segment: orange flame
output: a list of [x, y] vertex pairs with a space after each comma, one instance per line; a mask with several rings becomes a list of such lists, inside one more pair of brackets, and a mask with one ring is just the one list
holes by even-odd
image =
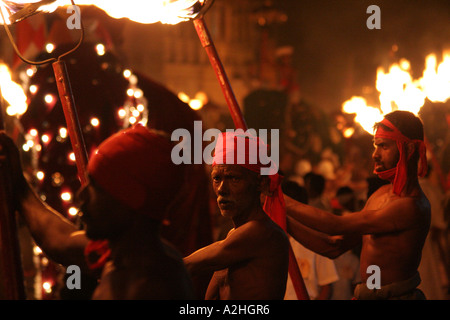
[[27, 98], [21, 86], [12, 80], [11, 73], [7, 65], [2, 63], [0, 66], [0, 83], [1, 93], [6, 101], [9, 105], [6, 109], [6, 113], [11, 116], [19, 116], [25, 113], [28, 107], [27, 102]]
[[364, 130], [371, 134], [373, 133], [373, 125], [377, 122], [381, 120], [384, 115], [395, 110], [404, 110], [409, 111], [417, 115], [427, 99], [433, 102], [445, 102], [450, 99], [450, 51], [443, 52], [443, 57], [442, 62], [438, 64], [436, 54], [429, 54], [426, 59], [425, 69], [421, 78], [416, 80], [412, 78], [409, 61], [405, 59], [391, 65], [387, 73], [383, 68], [378, 68], [377, 73], [376, 88], [379, 93], [379, 106], [372, 106], [368, 105], [366, 99], [362, 97], [355, 96], [346, 101], [342, 105], [342, 111], [349, 114], [355, 114], [355, 122], [359, 123]]
[[[160, 22], [166, 24], [174, 24], [196, 18], [200, 10], [207, 0], [128, 0], [124, 1], [108, 0], [74, 0], [75, 5], [93, 5], [104, 11], [110, 16], [117, 19], [127, 18], [135, 22], [146, 24]], [[30, 4], [39, 2], [39, 0], [18, 1], [1, 1], [0, 6], [2, 11], [9, 25], [9, 17], [13, 14], [22, 9], [25, 4]], [[71, 5], [71, 1], [67, 0], [56, 0], [53, 2], [39, 7], [38, 12], [53, 12], [59, 7]]]

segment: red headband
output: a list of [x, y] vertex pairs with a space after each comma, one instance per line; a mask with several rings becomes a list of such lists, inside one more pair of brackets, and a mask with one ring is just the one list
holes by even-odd
[[145, 214], [157, 220], [162, 220], [166, 209], [173, 198], [181, 188], [183, 173], [183, 168], [174, 164], [171, 159], [172, 143], [167, 139], [142, 125], [138, 124], [128, 129], [123, 130], [106, 139], [98, 148], [97, 152], [91, 158], [88, 165], [88, 173], [95, 181], [112, 196], [128, 207]]
[[376, 131], [375, 138], [384, 138], [394, 140], [396, 141], [400, 156], [396, 167], [382, 172], [378, 172], [374, 171], [381, 179], [388, 180], [393, 183], [393, 192], [399, 196], [406, 184], [407, 176], [407, 162], [410, 158], [412, 154], [407, 157], [405, 155], [407, 143], [413, 143], [419, 152], [421, 166], [418, 175], [422, 177], [426, 174], [427, 170], [426, 147], [424, 141], [420, 140], [413, 140], [408, 138], [401, 133], [390, 121], [385, 118], [380, 123], [392, 130], [392, 131], [385, 130], [382, 126], [378, 126]]

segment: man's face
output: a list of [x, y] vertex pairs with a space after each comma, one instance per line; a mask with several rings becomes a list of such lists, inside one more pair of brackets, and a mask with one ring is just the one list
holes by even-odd
[[248, 216], [253, 209], [260, 203], [260, 193], [258, 176], [249, 170], [237, 165], [214, 165], [211, 175], [214, 191], [217, 197], [217, 202], [222, 215], [233, 219], [233, 221], [240, 218]]
[[100, 187], [98, 186], [91, 180], [91, 182], [78, 191], [77, 198], [82, 213], [81, 218], [86, 226], [86, 235], [92, 239], [111, 239], [118, 235], [128, 224], [131, 218], [131, 212]]
[[375, 149], [373, 153], [372, 157], [375, 163], [375, 172], [381, 172], [396, 167], [399, 160], [399, 152], [396, 141], [394, 140], [382, 138], [376, 138], [372, 141], [374, 141], [374, 147]]

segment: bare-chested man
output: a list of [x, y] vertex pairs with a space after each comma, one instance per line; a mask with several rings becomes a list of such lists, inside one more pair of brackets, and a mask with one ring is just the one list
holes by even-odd
[[[384, 119], [375, 126], [376, 132], [373, 140], [375, 149], [372, 157], [375, 163], [375, 173], [381, 178], [392, 182], [377, 190], [368, 200], [362, 211], [342, 216], [338, 216], [297, 202], [287, 197], [286, 202], [288, 218], [288, 232], [300, 242], [315, 251], [329, 257], [336, 257], [362, 242], [360, 262], [362, 283], [355, 288], [355, 299], [425, 299], [424, 295], [417, 287], [421, 281], [417, 270], [421, 259], [421, 252], [430, 226], [430, 204], [418, 184], [418, 176], [426, 172], [426, 159], [423, 126], [419, 118], [409, 112], [396, 111], [386, 115]], [[371, 273], [367, 273], [367, 269], [371, 264], [379, 267], [381, 279], [381, 289], [369, 289], [366, 282]]]
[[[191, 280], [184, 265], [180, 254], [160, 237], [161, 222], [172, 201], [180, 190], [183, 182], [183, 169], [171, 162], [171, 150], [173, 146], [168, 138], [141, 125], [136, 125], [112, 136], [103, 142], [88, 163], [89, 183], [80, 189], [78, 197], [81, 205], [82, 217], [86, 224], [86, 230], [80, 231], [70, 222], [43, 202], [26, 182], [20, 169], [19, 154], [12, 141], [4, 134], [0, 132], [0, 161], [9, 161], [13, 169], [13, 177], [17, 198], [21, 199], [18, 208], [23, 216], [36, 242], [51, 259], [64, 265], [74, 264], [87, 269], [84, 253], [93, 247], [101, 253], [101, 259], [93, 265], [104, 265], [97, 288], [91, 298], [101, 300], [131, 300], [190, 299], [194, 298]], [[107, 241], [107, 246], [98, 245]]]
[[[269, 187], [269, 178], [259, 174], [260, 165], [250, 165], [247, 158], [245, 164], [218, 164], [218, 159], [230, 152], [236, 152], [230, 145], [236, 146], [235, 139], [247, 139], [251, 144], [254, 138], [231, 133], [220, 135], [216, 147], [213, 168], [211, 175], [214, 190], [217, 197], [217, 202], [222, 215], [231, 219], [234, 227], [223, 241], [218, 241], [195, 252], [184, 259], [187, 269], [194, 275], [201, 272], [214, 272], [204, 299], [237, 300], [249, 300], [253, 299], [268, 300], [283, 299], [287, 280], [289, 256], [289, 244], [285, 232], [266, 214], [261, 204], [261, 193]], [[217, 146], [222, 146], [221, 138], [227, 142], [228, 149], [224, 150]]]

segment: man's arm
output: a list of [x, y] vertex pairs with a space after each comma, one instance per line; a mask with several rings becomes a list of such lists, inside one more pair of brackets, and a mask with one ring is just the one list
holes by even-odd
[[383, 208], [378, 210], [369, 210], [366, 208], [361, 211], [342, 216], [338, 216], [326, 211], [303, 204], [285, 196], [287, 200], [286, 210], [288, 215], [299, 222], [315, 230], [331, 235], [347, 235], [351, 234], [356, 235], [383, 233], [399, 231], [414, 227], [419, 222], [424, 219], [419, 217], [420, 213], [415, 203], [413, 198], [400, 198], [391, 202], [390, 204]]
[[318, 254], [326, 257], [332, 259], [336, 258], [347, 251], [355, 247], [361, 243], [362, 237], [359, 235], [331, 236], [307, 227], [288, 215], [287, 217], [287, 232], [297, 241], [310, 250]]
[[263, 235], [257, 222], [251, 221], [235, 229], [232, 229], [224, 240], [218, 241], [196, 251], [190, 255], [184, 258], [185, 265], [189, 272], [193, 275], [204, 272], [216, 271], [219, 270], [224, 269], [238, 262], [251, 258], [255, 255], [256, 251], [260, 249], [261, 237]]

